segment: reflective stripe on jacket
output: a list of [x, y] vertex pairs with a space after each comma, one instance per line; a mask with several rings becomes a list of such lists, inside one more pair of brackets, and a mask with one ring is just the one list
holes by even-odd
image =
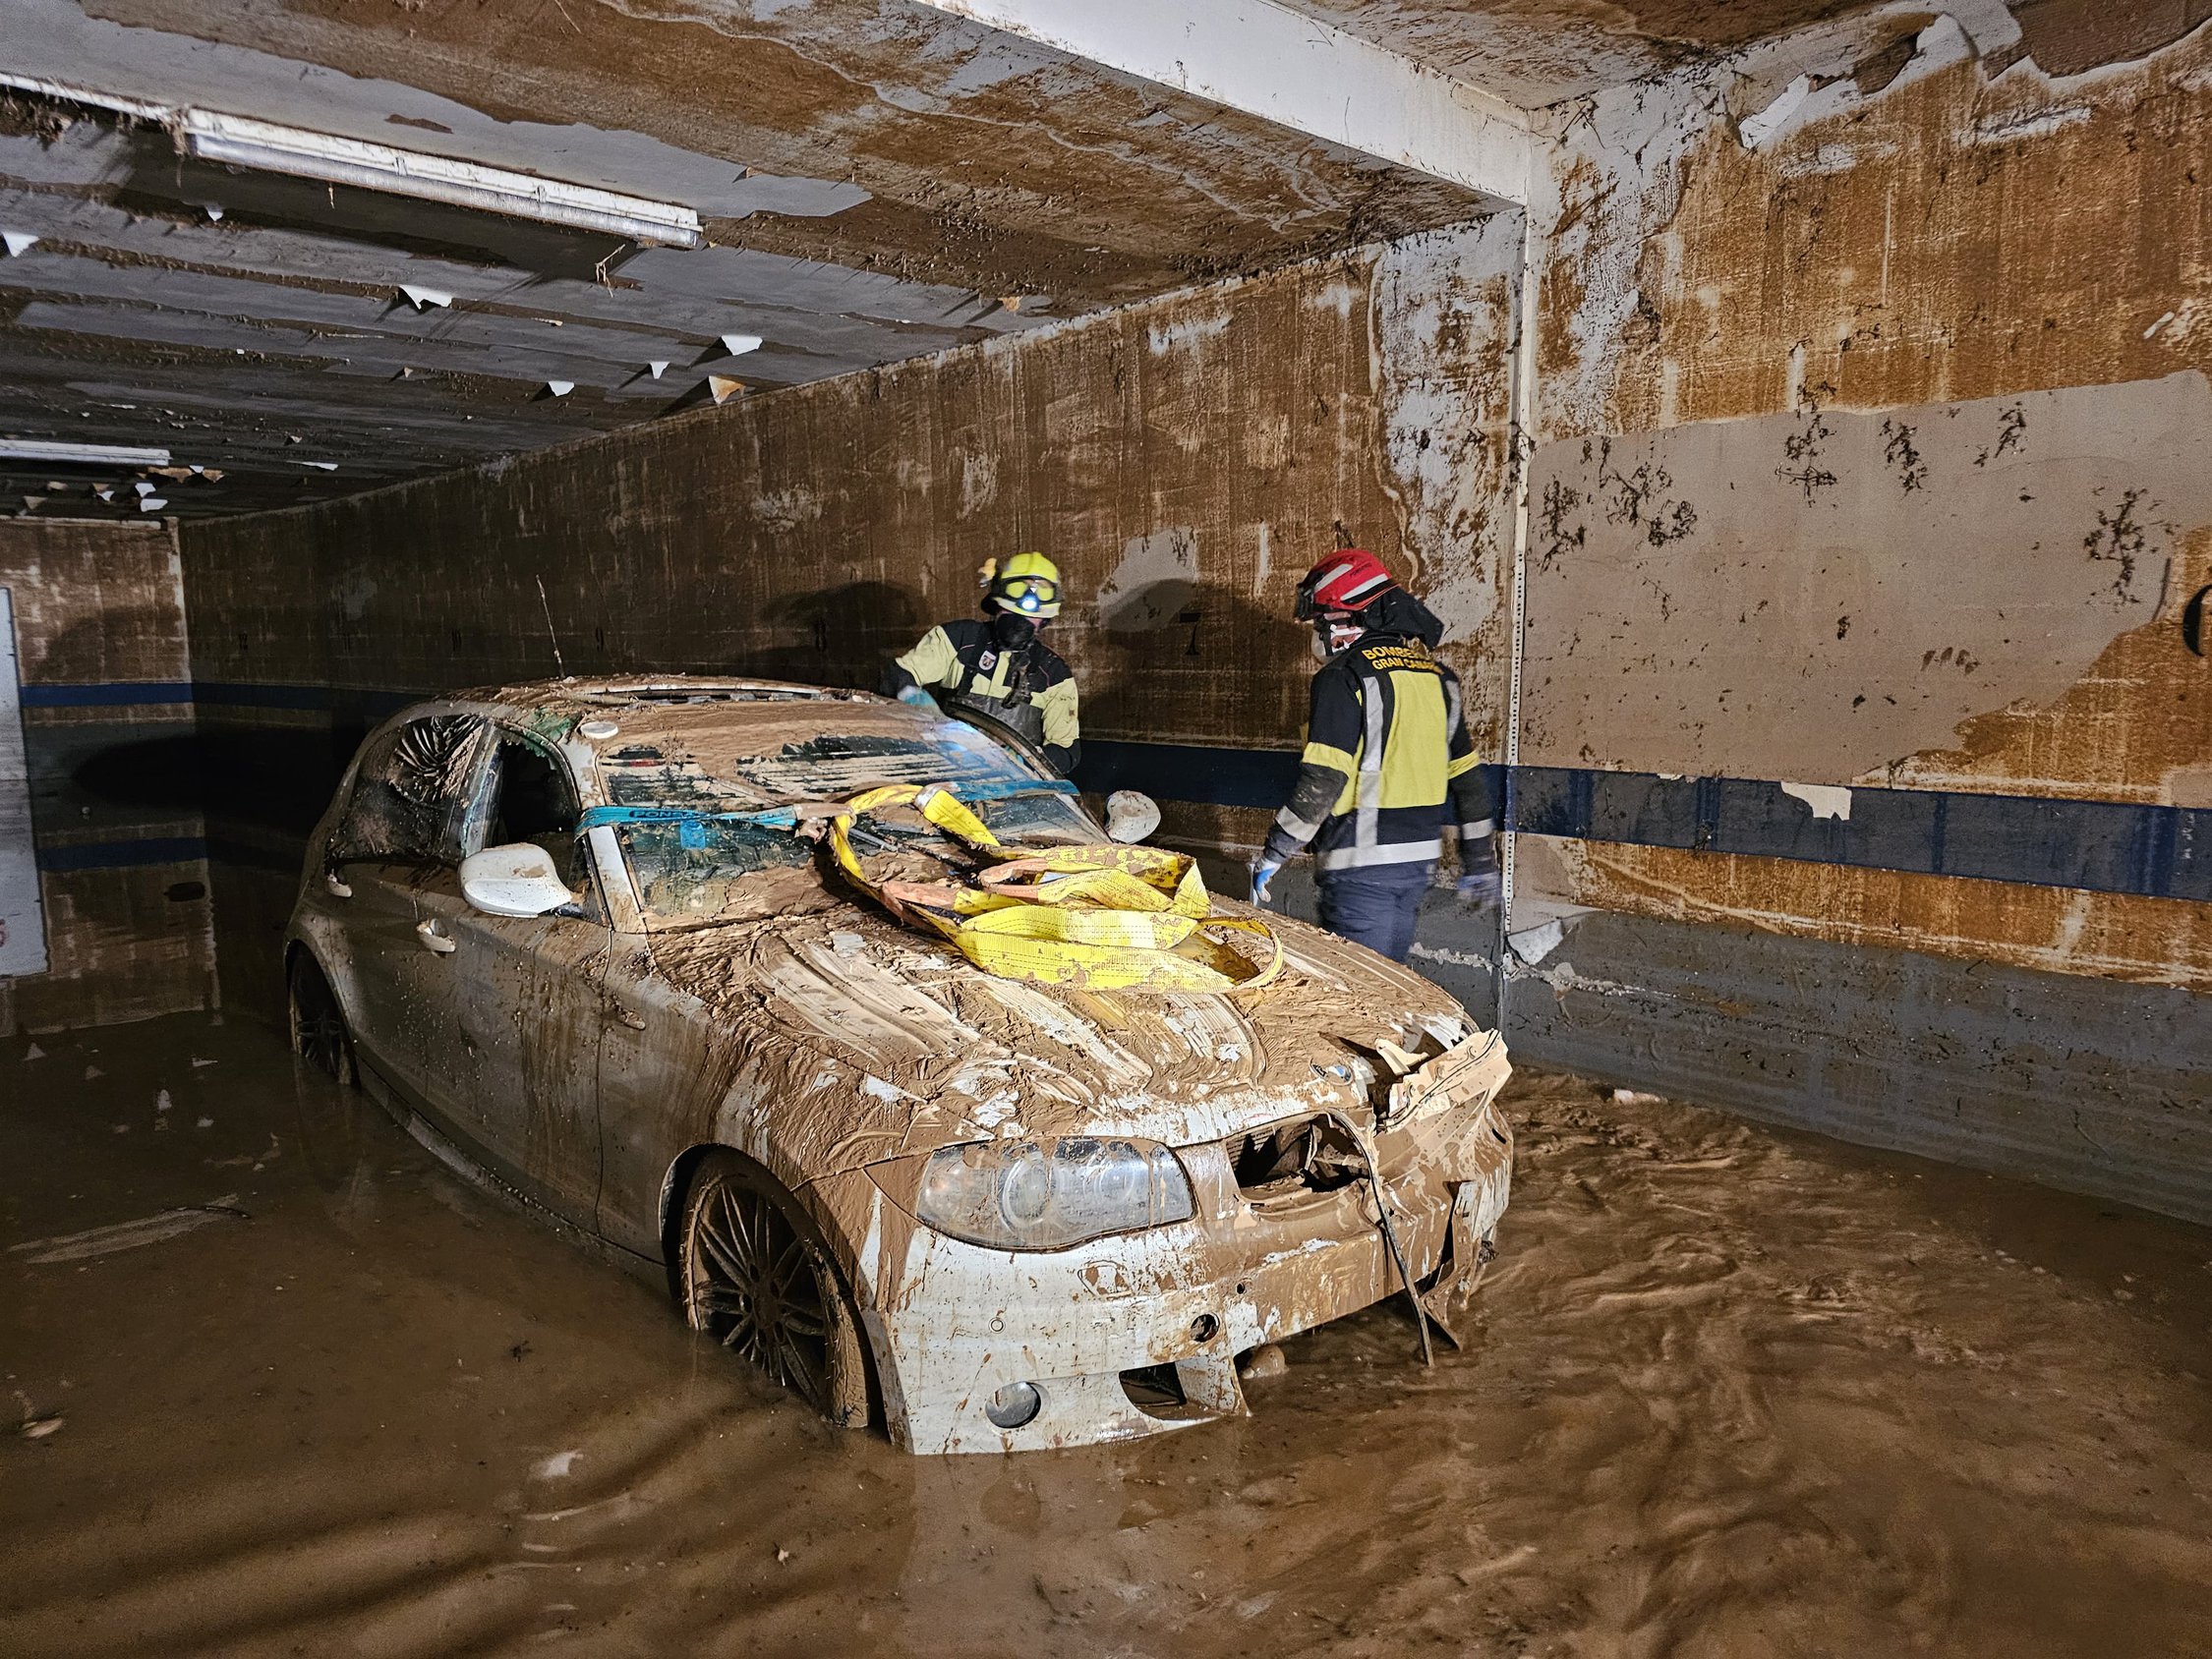
[[1371, 631], [1324, 664], [1312, 680], [1309, 736], [1296, 784], [1267, 840], [1267, 856], [1287, 859], [1311, 842], [1317, 868], [1323, 873], [1437, 860], [1444, 824], [1456, 822], [1465, 851], [1477, 846], [1485, 857], [1494, 815], [1465, 722], [1459, 682], [1418, 638]]
[[1076, 681], [1064, 660], [1038, 639], [1013, 652], [1001, 646], [988, 620], [960, 618], [932, 628], [911, 650], [895, 660], [893, 676], [931, 691], [955, 715], [962, 704], [969, 705], [1045, 748], [1047, 755], [1064, 772], [1073, 769], [1079, 751], [1078, 696]]

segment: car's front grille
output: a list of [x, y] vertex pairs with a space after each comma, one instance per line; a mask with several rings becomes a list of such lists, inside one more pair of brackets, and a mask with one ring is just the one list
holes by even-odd
[[1227, 1145], [1232, 1171], [1241, 1194], [1252, 1204], [1264, 1206], [1294, 1201], [1307, 1195], [1335, 1191], [1365, 1174], [1365, 1163], [1357, 1145], [1341, 1125], [1325, 1114], [1279, 1122], [1232, 1139]]

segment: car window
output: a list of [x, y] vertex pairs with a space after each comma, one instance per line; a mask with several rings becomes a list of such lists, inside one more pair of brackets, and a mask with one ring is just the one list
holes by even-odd
[[491, 747], [491, 725], [475, 715], [445, 715], [409, 720], [372, 738], [358, 768], [352, 796], [329, 846], [332, 863], [366, 860], [456, 865], [462, 855], [467, 808], [475, 792], [471, 787]]
[[575, 888], [583, 879], [583, 856], [579, 845], [577, 798], [566, 770], [559, 760], [528, 739], [501, 732], [494, 763], [490, 808], [481, 836], [484, 847], [526, 842], [542, 847], [553, 858], [563, 882]]

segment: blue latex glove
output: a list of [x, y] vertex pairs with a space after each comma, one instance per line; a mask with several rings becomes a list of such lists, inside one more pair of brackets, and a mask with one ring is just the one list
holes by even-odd
[[925, 689], [918, 685], [907, 685], [899, 691], [898, 700], [903, 704], [935, 714], [940, 714], [941, 710], [935, 698]]
[[1457, 882], [1457, 890], [1461, 903], [1471, 907], [1485, 910], [1492, 908], [1498, 903], [1501, 891], [1500, 872], [1494, 867], [1486, 869], [1463, 873]]
[[1267, 903], [1270, 884], [1282, 867], [1282, 861], [1261, 855], [1253, 860], [1251, 866], [1251, 900], [1253, 904], [1263, 906]]

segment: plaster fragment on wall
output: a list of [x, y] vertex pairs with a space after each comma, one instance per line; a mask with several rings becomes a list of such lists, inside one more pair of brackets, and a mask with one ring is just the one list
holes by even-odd
[[2078, 681], [2114, 638], [2151, 620], [2183, 538], [2212, 524], [2212, 471], [2201, 465], [2202, 433], [2212, 428], [2212, 383], [2195, 370], [2154, 379], [1882, 411], [1820, 409], [1541, 447], [1532, 463], [1525, 762], [1849, 784], [1916, 752], [1952, 747], [1965, 720], [2016, 703], [2043, 705]]
[[1978, 144], [2004, 143], [2039, 138], [2088, 120], [2093, 112], [2087, 105], [2072, 105], [2051, 110], [2021, 113], [1990, 118], [1976, 124], [1972, 142]]
[[1500, 213], [1473, 225], [1405, 239], [1382, 250], [1373, 271], [1374, 363], [1385, 427], [1386, 487], [1399, 510], [1401, 543], [1416, 565], [1416, 584], [1454, 641], [1474, 638], [1499, 607], [1509, 520], [1503, 433], [1510, 422], [1513, 299], [1520, 257], [1521, 214]]
[[1778, 786], [1783, 794], [1802, 801], [1808, 805], [1815, 820], [1850, 820], [1853, 794], [1849, 787], [1782, 781]]
[[1185, 349], [1225, 333], [1231, 322], [1230, 313], [1224, 311], [1212, 315], [1155, 322], [1147, 328], [1147, 347], [1152, 356], [1162, 356], [1172, 351]]
[[1188, 526], [1174, 526], [1127, 540], [1115, 568], [1098, 590], [1096, 604], [1101, 625], [1112, 633], [1142, 633], [1174, 625], [1197, 594], [1199, 563], [1195, 530]]
[[959, 516], [965, 518], [989, 506], [996, 500], [998, 492], [998, 462], [995, 454], [973, 451], [961, 454]]
[[1563, 923], [1555, 919], [1536, 927], [1521, 930], [1508, 935], [1508, 943], [1513, 951], [1523, 962], [1532, 966], [1540, 963], [1563, 943], [1566, 929]]

